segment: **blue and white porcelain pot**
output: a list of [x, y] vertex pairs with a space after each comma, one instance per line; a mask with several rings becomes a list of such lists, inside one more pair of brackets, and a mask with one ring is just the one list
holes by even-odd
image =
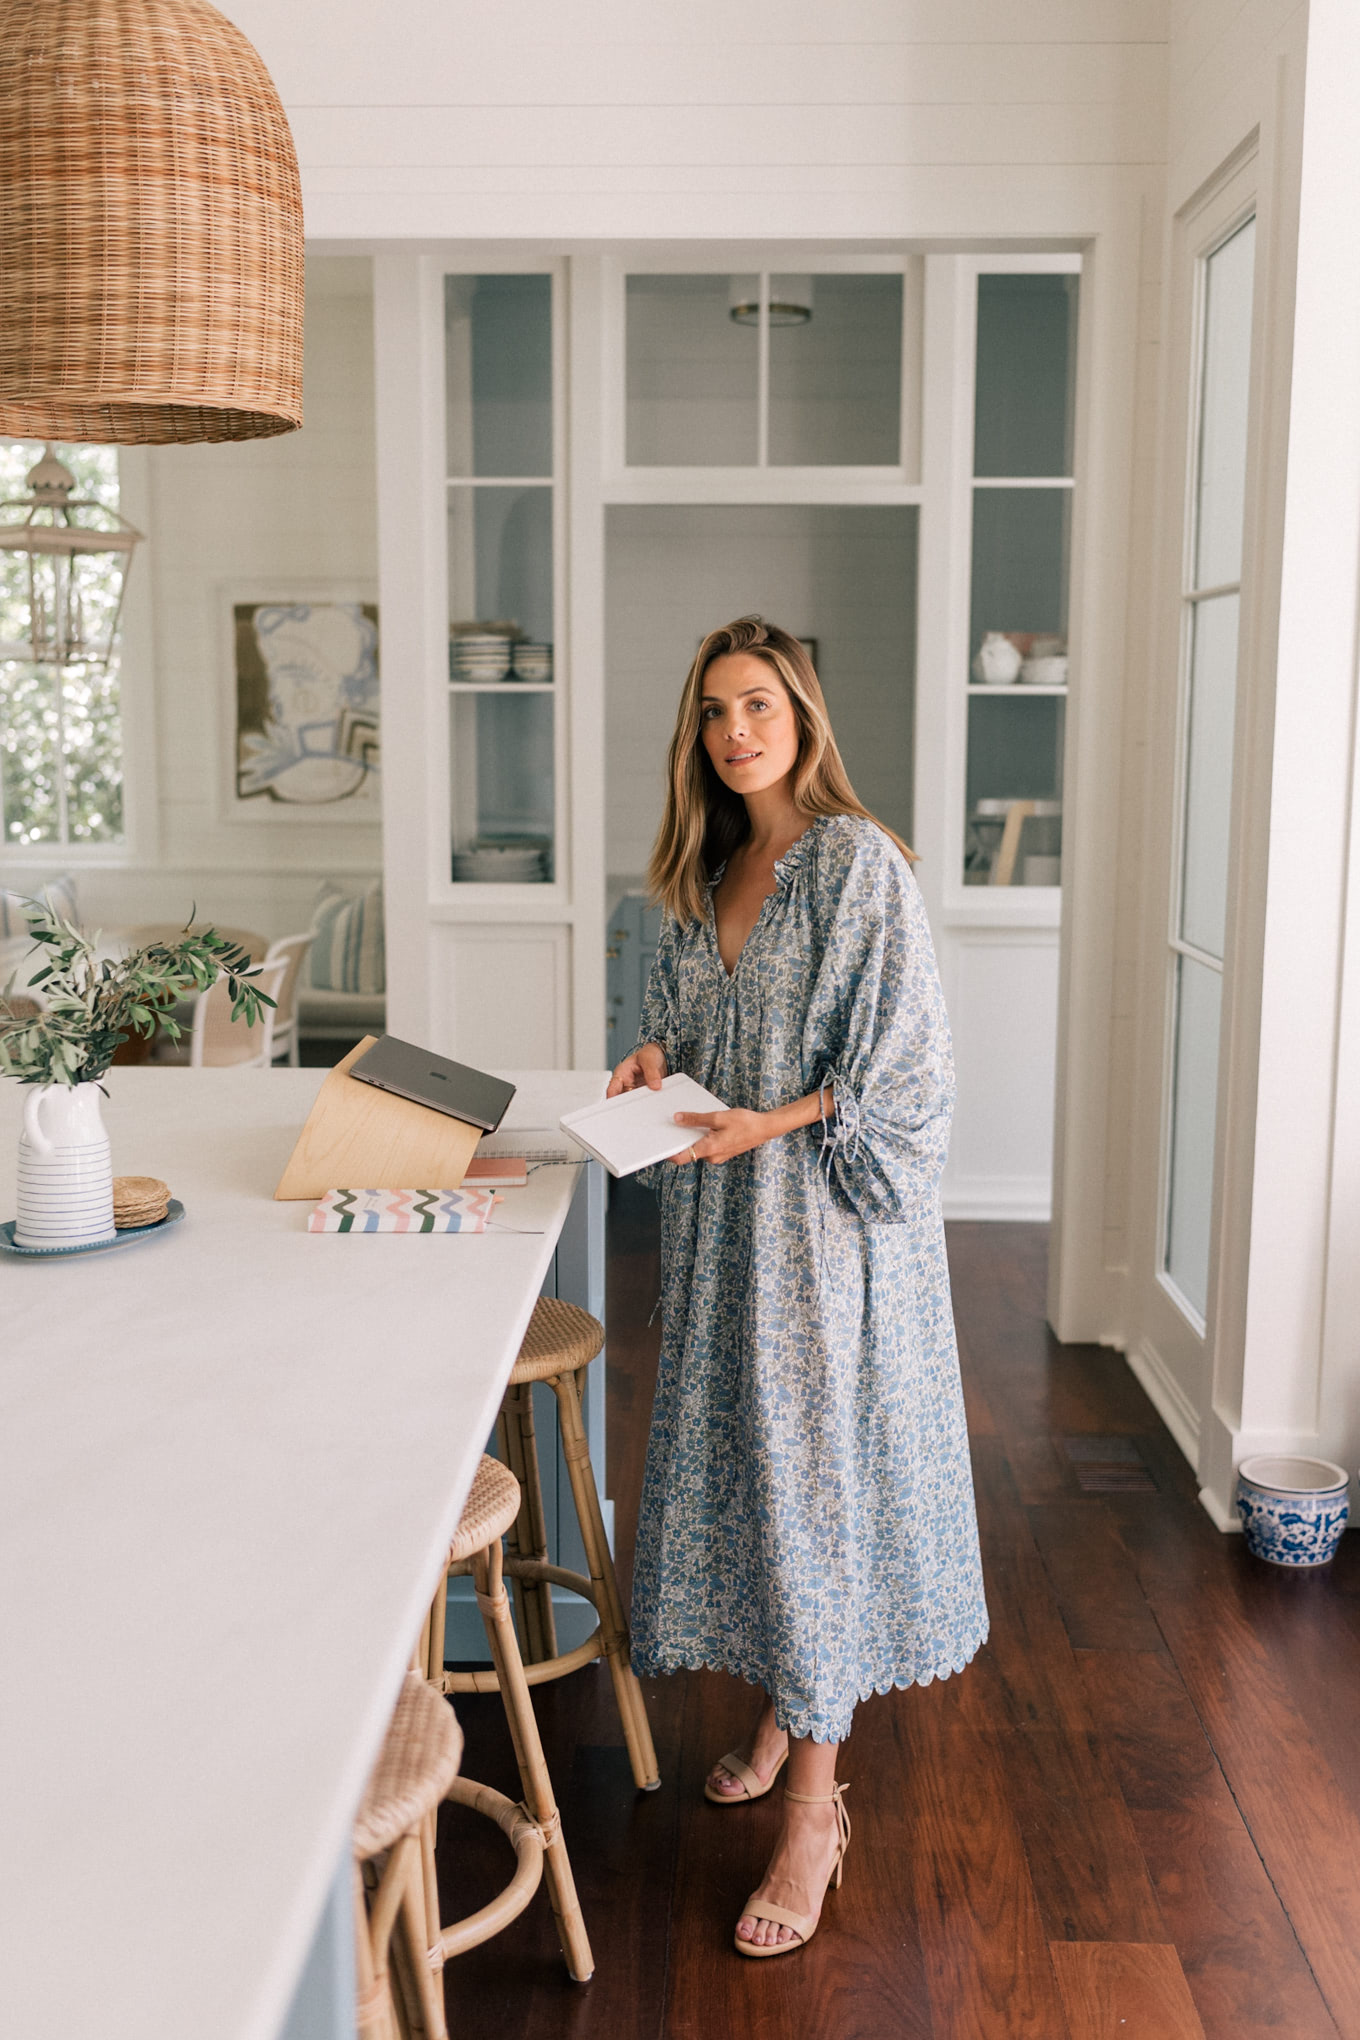
[[1255, 1456], [1242, 1462], [1238, 1469], [1235, 1498], [1249, 1549], [1258, 1557], [1277, 1565], [1304, 1569], [1326, 1564], [1335, 1554], [1348, 1519], [1348, 1476], [1341, 1466], [1319, 1459], [1272, 1454]]

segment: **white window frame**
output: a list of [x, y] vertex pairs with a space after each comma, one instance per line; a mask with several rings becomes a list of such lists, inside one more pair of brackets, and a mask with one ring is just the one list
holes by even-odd
[[[1169, 1269], [1172, 1153], [1176, 1118], [1176, 1038], [1179, 1021], [1180, 960], [1185, 957], [1219, 975], [1221, 985], [1214, 1151], [1206, 1298], [1212, 1298], [1216, 1277], [1221, 1196], [1222, 1103], [1230, 979], [1225, 958], [1213, 956], [1181, 935], [1194, 628], [1199, 602], [1235, 592], [1240, 600], [1234, 711], [1234, 752], [1242, 711], [1243, 638], [1242, 599], [1248, 562], [1245, 512], [1237, 580], [1200, 587], [1196, 584], [1198, 500], [1203, 414], [1208, 264], [1260, 212], [1254, 189], [1223, 211], [1215, 205], [1211, 222], [1189, 252], [1193, 270], [1188, 402], [1186, 411], [1184, 485], [1178, 602], [1175, 767], [1172, 786], [1171, 857], [1167, 902], [1162, 1052], [1162, 1118], [1158, 1172], [1155, 1280], [1198, 1338], [1207, 1337], [1208, 1319], [1178, 1285]], [[1253, 337], [1247, 431], [1249, 446], [1259, 379], [1254, 347], [1259, 273], [1259, 245], [1253, 269]], [[1232, 919], [1233, 874], [1230, 865], [1225, 932]], [[1235, 808], [1238, 790], [1234, 783], [1230, 800]]]

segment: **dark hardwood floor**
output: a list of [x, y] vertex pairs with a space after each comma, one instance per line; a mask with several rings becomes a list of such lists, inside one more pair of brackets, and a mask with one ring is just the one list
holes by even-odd
[[[1288, 1575], [1255, 1561], [1200, 1510], [1190, 1469], [1119, 1356], [1099, 1348], [1059, 1346], [1042, 1319], [1046, 1233], [1038, 1226], [959, 1224], [949, 1234], [992, 1627], [991, 1643], [961, 1677], [865, 1704], [840, 1761], [855, 1825], [845, 1878], [807, 1952], [756, 1965], [730, 1951], [733, 1921], [760, 1874], [778, 1819], [778, 1798], [732, 1812], [707, 1805], [699, 1789], [710, 1762], [741, 1737], [752, 1707], [751, 1690], [719, 1674], [684, 1675], [647, 1688], [663, 1783], [653, 1795], [635, 1794], [602, 1669], [539, 1691], [536, 1700], [598, 1967], [588, 1987], [566, 1981], [544, 1893], [504, 1934], [447, 1969], [450, 2033], [512, 2040], [1070, 2040], [1360, 2040], [1360, 1535], [1320, 1575]], [[654, 1213], [647, 1195], [624, 1185], [611, 1210], [609, 1447], [621, 1569], [627, 1574], [658, 1333], [647, 1325], [657, 1287]], [[508, 1850], [488, 1825], [446, 1807], [439, 1840], [445, 1919], [480, 1905], [507, 1876]], [[497, 1700], [461, 1699], [466, 1773], [520, 1796]]]

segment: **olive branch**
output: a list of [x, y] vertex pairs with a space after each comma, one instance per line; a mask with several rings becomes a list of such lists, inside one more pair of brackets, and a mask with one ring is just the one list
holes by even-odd
[[210, 928], [199, 934], [190, 933], [195, 909], [178, 941], [146, 944], [119, 961], [97, 958], [97, 943], [55, 913], [46, 902], [28, 902], [29, 930], [34, 946], [47, 960], [26, 983], [42, 990], [45, 1007], [35, 1018], [16, 1013], [9, 1002], [16, 995], [16, 972], [0, 994], [0, 1072], [24, 1083], [74, 1085], [102, 1080], [118, 1047], [133, 1034], [148, 1039], [160, 1031], [178, 1041], [182, 1033], [172, 1008], [185, 993], [205, 991], [225, 975], [232, 1000], [232, 1019], [257, 1025], [262, 1007], [277, 1003], [248, 981], [259, 972], [247, 951]]

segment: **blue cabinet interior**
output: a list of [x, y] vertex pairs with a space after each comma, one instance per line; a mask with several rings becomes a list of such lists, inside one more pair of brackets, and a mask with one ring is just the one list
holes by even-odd
[[607, 1023], [606, 1061], [612, 1066], [633, 1048], [637, 1039], [646, 984], [659, 940], [662, 916], [660, 907], [650, 906], [643, 891], [622, 892], [612, 907], [607, 922], [606, 957]]

